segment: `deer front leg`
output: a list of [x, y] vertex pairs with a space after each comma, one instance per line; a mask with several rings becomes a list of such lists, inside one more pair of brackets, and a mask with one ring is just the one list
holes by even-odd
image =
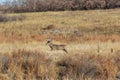
[[68, 53], [66, 49], [63, 49], [64, 52]]
[[50, 46], [52, 52], [53, 49], [54, 48]]

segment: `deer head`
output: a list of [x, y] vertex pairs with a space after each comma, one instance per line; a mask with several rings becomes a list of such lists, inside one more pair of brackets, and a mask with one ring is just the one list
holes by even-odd
[[51, 42], [51, 39], [49, 38], [48, 37], [46, 45]]

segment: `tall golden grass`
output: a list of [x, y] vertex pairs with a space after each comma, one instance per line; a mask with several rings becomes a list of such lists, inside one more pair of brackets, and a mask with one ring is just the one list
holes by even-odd
[[99, 54], [93, 53], [75, 54], [71, 54], [58, 60], [54, 61], [46, 56], [45, 55], [44, 53], [35, 51], [21, 50], [17, 50], [19, 51], [13, 51], [12, 54], [7, 54], [9, 53], [3, 54], [1, 52], [0, 57], [0, 79], [3, 80], [115, 80], [116, 76], [120, 69], [120, 61], [119, 63], [120, 57], [120, 52], [111, 53]]

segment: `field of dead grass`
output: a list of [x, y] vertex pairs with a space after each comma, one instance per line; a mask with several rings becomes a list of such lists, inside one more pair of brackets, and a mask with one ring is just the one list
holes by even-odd
[[[72, 11], [54, 12], [26, 13], [22, 13], [6, 14], [9, 16], [15, 16], [24, 15], [25, 19], [21, 21], [17, 20], [16, 21], [0, 22], [0, 79], [3, 80], [115, 80], [117, 76], [118, 77], [120, 70], [120, 46], [119, 48], [120, 42], [120, 9], [114, 9], [109, 10], [99, 10], [77, 11]], [[53, 42], [53, 43], [60, 44], [65, 44], [68, 52], [68, 54], [60, 50], [51, 51], [48, 45], [46, 45], [46, 40], [48, 37], [52, 38]]]
[[76, 40], [77, 41], [86, 41], [91, 39], [92, 40], [98, 39], [105, 40], [105, 41], [109, 39], [114, 40], [120, 40], [120, 36], [119, 38], [120, 32], [120, 9], [112, 9], [110, 10], [97, 10], [79, 11], [72, 11], [54, 12], [44, 12], [26, 13], [22, 13], [6, 14], [9, 16], [19, 16], [21, 15], [25, 17], [25, 19], [21, 21], [17, 20], [16, 21], [0, 22], [0, 41], [11, 41], [15, 40], [24, 41], [35, 41], [33, 40], [41, 41], [47, 37], [49, 36], [52, 37], [57, 40], [72, 41]]
[[62, 56], [58, 56], [58, 58], [54, 59], [50, 57], [43, 52], [38, 51], [22, 50], [19, 50], [11, 52], [11, 54], [6, 53], [2, 54], [1, 52], [0, 57], [0, 79], [3, 80], [115, 80], [117, 76], [116, 74], [119, 72], [120, 68], [120, 63], [119, 61], [120, 57], [120, 52], [108, 53], [101, 54], [91, 53], [79, 53], [66, 55]]

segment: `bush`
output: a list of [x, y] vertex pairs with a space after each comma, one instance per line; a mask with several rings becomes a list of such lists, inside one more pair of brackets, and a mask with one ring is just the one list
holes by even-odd
[[25, 17], [24, 15], [14, 16], [10, 16], [12, 17], [5, 15], [7, 14], [0, 14], [0, 22], [4, 22], [13, 21], [18, 21], [16, 20], [21, 21], [22, 21], [26, 18]]
[[[72, 10], [82, 10], [97, 9], [105, 9], [116, 8], [120, 7], [120, 0], [46, 0], [48, 1], [44, 0], [26, 0], [22, 2], [21, 0], [21, 2], [18, 0], [15, 1], [14, 3], [14, 1], [10, 3], [10, 7], [8, 4], [9, 8], [5, 11], [12, 12], [34, 12], [38, 11], [36, 12], [41, 11], [57, 11]], [[7, 1], [6, 3], [8, 3]], [[11, 5], [12, 4], [14, 5]], [[19, 5], [20, 4], [22, 5]]]
[[8, 21], [8, 17], [6, 15], [0, 14], [0, 22], [7, 22]]

